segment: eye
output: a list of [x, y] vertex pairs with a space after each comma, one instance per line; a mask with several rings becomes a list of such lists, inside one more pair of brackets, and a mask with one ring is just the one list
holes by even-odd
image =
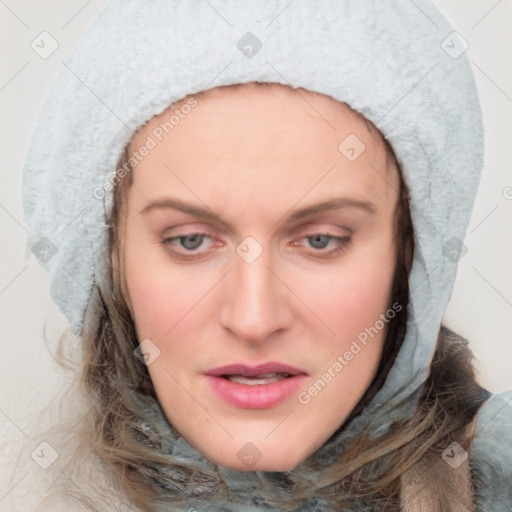
[[325, 249], [325, 248], [329, 243], [330, 242], [332, 237], [328, 235], [322, 234], [314, 234], [316, 235], [308, 236], [307, 238], [313, 248], [318, 249]]
[[199, 248], [202, 244], [206, 235], [204, 234], [195, 233], [190, 235], [178, 237], [179, 242], [181, 246], [188, 250], [194, 250]]
[[[322, 257], [335, 255], [346, 249], [351, 240], [350, 236], [344, 236], [334, 235], [327, 233], [311, 233], [304, 236], [298, 241], [291, 245], [308, 247], [313, 249], [313, 255]], [[307, 243], [303, 245], [302, 241], [306, 241]]]
[[165, 238], [161, 243], [170, 254], [179, 259], [188, 259], [204, 255], [205, 251], [199, 249], [205, 249], [206, 240], [211, 240], [211, 237], [205, 233], [193, 232], [195, 233], [183, 234], [173, 237]]

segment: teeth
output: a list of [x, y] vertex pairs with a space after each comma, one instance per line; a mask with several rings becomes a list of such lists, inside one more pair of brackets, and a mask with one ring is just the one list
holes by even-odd
[[262, 375], [250, 377], [239, 375], [226, 375], [225, 378], [232, 382], [248, 385], [259, 385], [277, 382], [286, 378], [290, 376], [290, 374], [272, 373]]

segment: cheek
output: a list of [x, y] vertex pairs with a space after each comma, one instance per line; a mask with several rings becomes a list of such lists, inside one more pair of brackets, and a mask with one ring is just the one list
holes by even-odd
[[311, 307], [335, 334], [323, 343], [318, 342], [325, 336], [325, 326], [319, 326], [314, 336], [316, 349], [317, 372], [313, 377], [309, 386], [299, 397], [300, 404], [311, 404], [315, 411], [322, 411], [324, 426], [337, 425], [347, 416], [360, 399], [373, 378], [381, 358], [388, 318], [394, 318], [395, 312], [388, 313], [395, 263], [393, 252], [378, 258], [358, 258], [356, 262], [339, 268], [323, 281], [323, 285], [314, 289], [309, 296]]
[[392, 282], [393, 268], [391, 265], [387, 269], [386, 266], [375, 265], [370, 267], [366, 266], [359, 274], [353, 273], [346, 280], [346, 287], [342, 294], [340, 309], [344, 314], [345, 318], [350, 318], [355, 325], [361, 328], [366, 327], [374, 323], [381, 313], [388, 307]]
[[197, 281], [190, 281], [183, 272], [171, 272], [165, 262], [157, 261], [148, 254], [143, 254], [143, 250], [127, 247], [125, 262], [126, 283], [133, 310], [138, 334], [140, 338], [149, 338], [162, 339], [180, 324], [180, 319], [184, 318], [195, 302], [197, 302], [200, 291]]
[[388, 308], [395, 264], [393, 250], [388, 253], [376, 257], [361, 257], [340, 266], [320, 277], [313, 282], [308, 282], [309, 286], [304, 282], [303, 297], [308, 297], [305, 301], [332, 330], [342, 339], [351, 339], [367, 327], [371, 326]]

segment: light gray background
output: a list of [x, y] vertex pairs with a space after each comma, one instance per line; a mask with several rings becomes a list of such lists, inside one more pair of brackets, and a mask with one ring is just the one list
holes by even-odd
[[[32, 254], [26, 258], [24, 252], [26, 232], [21, 205], [20, 171], [36, 119], [54, 77], [76, 42], [108, 0], [0, 0], [1, 44], [3, 52], [0, 80], [0, 105], [2, 120], [0, 139], [2, 153], [0, 211], [2, 246], [0, 272], [0, 317], [2, 352], [0, 363], [0, 434], [2, 441], [2, 470], [0, 476], [0, 510], [12, 510], [31, 489], [31, 472], [44, 471], [33, 463], [22, 479], [9, 480], [12, 466], [9, 460], [20, 446], [39, 434], [42, 428], [36, 413], [45, 409], [62, 385], [62, 373], [52, 360], [44, 341], [43, 331], [52, 345], [67, 323], [49, 298], [46, 274]], [[512, 46], [512, 4], [510, 0], [436, 0], [435, 4], [440, 7], [469, 45], [468, 52], [473, 65], [483, 107], [486, 132], [486, 165], [468, 234], [465, 241], [468, 251], [460, 262], [456, 285], [445, 319], [447, 325], [469, 339], [476, 359], [482, 385], [495, 392], [512, 387], [512, 222], [512, 142], [511, 138], [512, 86], [512, 70], [509, 59]], [[31, 47], [31, 42], [45, 30], [57, 40], [59, 48], [44, 60]], [[208, 0], [213, 9], [216, 0]]]

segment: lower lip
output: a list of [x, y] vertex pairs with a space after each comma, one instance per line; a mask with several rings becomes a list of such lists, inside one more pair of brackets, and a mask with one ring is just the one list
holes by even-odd
[[207, 375], [207, 378], [214, 392], [224, 401], [230, 405], [238, 408], [249, 409], [263, 409], [273, 407], [283, 402], [301, 387], [308, 375], [297, 375], [267, 384], [247, 385], [229, 381], [225, 378]]

